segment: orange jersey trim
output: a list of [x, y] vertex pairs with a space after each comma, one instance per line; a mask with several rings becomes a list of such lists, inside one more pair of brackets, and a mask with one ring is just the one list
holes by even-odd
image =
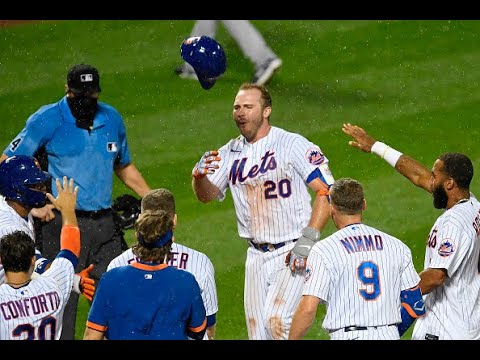
[[156, 270], [160, 270], [165, 268], [169, 265], [164, 263], [155, 265], [149, 265], [141, 263], [135, 262], [133, 262], [129, 265], [139, 269], [149, 271]]
[[70, 225], [62, 225], [60, 244], [62, 250], [69, 250], [73, 252], [78, 258], [80, 254], [80, 231], [78, 226]]
[[100, 332], [104, 332], [106, 331], [108, 327], [107, 326], [103, 326], [93, 323], [89, 321], [87, 321], [86, 324], [86, 326], [92, 329], [96, 330]]
[[204, 321], [200, 326], [194, 328], [192, 327], [187, 328], [193, 332], [197, 333], [201, 331], [206, 328], [207, 321], [205, 318]]

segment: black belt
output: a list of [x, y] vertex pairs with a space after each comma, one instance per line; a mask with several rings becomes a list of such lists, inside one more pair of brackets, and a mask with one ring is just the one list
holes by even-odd
[[[249, 240], [248, 243], [256, 249], [264, 252], [273, 251], [277, 250], [285, 245], [291, 241], [282, 242], [274, 244], [272, 243], [255, 243]], [[293, 239], [295, 240], [290, 240], [293, 242], [297, 241], [299, 239]]]
[[367, 330], [368, 328], [364, 326], [347, 326], [349, 327], [345, 327], [344, 330], [346, 332], [361, 330]]
[[97, 219], [101, 217], [106, 215], [111, 214], [112, 210], [111, 208], [107, 208], [107, 209], [96, 210], [92, 211], [78, 210], [76, 210], [76, 213], [77, 217], [86, 217], [94, 219]]

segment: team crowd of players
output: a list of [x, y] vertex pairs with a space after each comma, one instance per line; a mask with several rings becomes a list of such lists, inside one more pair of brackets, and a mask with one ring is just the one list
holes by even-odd
[[[352, 147], [379, 156], [415, 185], [432, 194], [434, 207], [445, 210], [432, 227], [426, 246], [424, 268], [419, 274], [415, 271], [410, 250], [404, 241], [362, 222], [362, 213], [368, 208], [363, 186], [355, 179], [348, 177], [335, 179], [329, 168], [329, 160], [319, 146], [302, 136], [271, 125], [272, 98], [264, 84], [243, 83], [234, 98], [232, 116], [241, 134], [219, 148], [206, 151], [192, 169], [192, 189], [199, 202], [223, 201], [229, 188], [234, 204], [239, 236], [248, 243], [245, 266], [244, 309], [248, 338], [254, 340], [303, 339], [316, 318], [318, 304], [325, 303], [327, 311], [322, 325], [332, 339], [398, 340], [413, 323], [412, 339], [480, 339], [480, 204], [469, 188], [474, 174], [471, 160], [462, 153], [442, 153], [430, 169], [410, 157], [375, 139], [361, 127], [347, 123], [342, 128]], [[59, 102], [42, 107], [28, 119], [25, 126], [6, 148], [0, 160], [0, 339], [73, 339], [78, 296], [83, 293], [91, 303], [83, 339], [180, 339], [215, 339], [218, 304], [213, 264], [207, 255], [177, 243], [174, 234], [177, 223], [174, 195], [167, 189], [151, 189], [131, 161], [123, 119], [113, 107], [99, 101], [100, 85], [98, 71], [90, 65], [80, 64], [69, 70], [64, 97]], [[128, 249], [111, 213], [112, 169], [121, 180], [141, 197], [141, 212], [134, 225], [136, 242]], [[321, 233], [330, 219], [338, 230], [322, 240]], [[42, 149], [47, 161], [43, 171], [36, 157]], [[92, 171], [81, 171], [77, 162], [92, 164]], [[185, 44], [197, 52], [199, 37]], [[208, 47], [203, 49], [201, 56], [208, 56]], [[201, 68], [196, 71], [202, 79]]]

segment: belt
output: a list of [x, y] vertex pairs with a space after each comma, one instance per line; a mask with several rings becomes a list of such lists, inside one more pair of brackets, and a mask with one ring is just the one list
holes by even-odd
[[256, 249], [265, 252], [271, 252], [276, 250], [282, 247], [291, 241], [294, 242], [298, 240], [299, 239], [295, 239], [289, 241], [277, 243], [276, 244], [270, 243], [255, 243], [248, 239], [248, 243]]
[[333, 333], [340, 330], [344, 330], [344, 332], [358, 331], [367, 330], [370, 328], [374, 328], [375, 329], [386, 326], [396, 326], [396, 324], [387, 324], [389, 325], [369, 326], [371, 327], [363, 326], [349, 326], [342, 328], [330, 330], [327, 332], [332, 333]]
[[86, 217], [94, 219], [97, 219], [103, 216], [110, 214], [112, 211], [111, 207], [106, 209], [103, 209], [91, 211], [80, 210], [76, 210], [76, 213], [77, 217]]
[[368, 328], [364, 326], [349, 326], [344, 328], [344, 332], [347, 332], [361, 330], [367, 330]]

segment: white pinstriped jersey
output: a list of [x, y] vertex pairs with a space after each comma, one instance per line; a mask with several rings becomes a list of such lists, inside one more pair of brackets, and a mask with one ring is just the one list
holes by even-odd
[[56, 257], [52, 263], [49, 269], [39, 276], [31, 280], [28, 284], [16, 289], [7, 284], [0, 285], [0, 340], [59, 340], [62, 329], [64, 310], [73, 286], [74, 268], [71, 261], [63, 257]]
[[[3, 196], [0, 196], [0, 239], [4, 236], [12, 233], [16, 231], [22, 231], [26, 233], [33, 239], [35, 239], [33, 219], [32, 214], [31, 216], [30, 212], [27, 219], [22, 218], [12, 207], [10, 207]], [[5, 274], [2, 266], [0, 263], [0, 284], [4, 284], [4, 278]], [[36, 249], [36, 255], [41, 253]]]
[[[214, 274], [214, 268], [212, 262], [205, 254], [181, 244], [173, 242], [171, 249], [173, 257], [169, 265], [192, 273], [195, 277], [199, 285], [206, 312], [206, 316], [212, 315], [218, 312], [218, 303], [217, 292]], [[107, 271], [117, 267], [128, 265], [136, 259], [132, 249], [128, 249], [112, 260], [108, 266]]]
[[219, 169], [212, 174], [207, 175], [209, 180], [221, 190], [222, 194], [218, 200], [222, 201], [225, 197], [226, 189], [230, 187], [235, 207], [238, 230], [240, 237], [253, 239], [255, 243], [277, 243], [299, 238], [302, 230], [308, 224], [311, 214], [311, 197], [305, 184], [308, 177], [315, 169], [319, 169], [324, 181], [330, 186], [334, 180], [328, 166], [328, 159], [324, 156], [319, 147], [300, 135], [272, 126], [268, 135], [252, 144], [248, 143], [242, 135], [230, 141], [219, 149]]
[[[329, 332], [349, 326], [385, 326], [401, 322], [400, 309], [400, 291], [414, 287], [419, 283], [420, 278], [414, 267], [410, 249], [400, 240], [390, 235], [364, 224], [352, 224], [317, 242], [312, 248], [308, 258], [303, 295], [311, 295], [319, 298], [326, 303], [327, 311], [322, 325]], [[399, 339], [398, 331], [392, 331], [388, 330], [389, 336]], [[380, 330], [376, 335], [380, 339], [384, 338]]]
[[436, 221], [429, 234], [425, 256], [424, 268], [442, 268], [447, 270], [448, 277], [444, 284], [425, 296], [426, 316], [418, 319], [415, 324], [412, 339], [424, 340], [426, 334], [438, 336], [440, 340], [459, 339], [480, 339], [480, 203], [471, 193], [470, 200], [462, 201], [444, 212]]

